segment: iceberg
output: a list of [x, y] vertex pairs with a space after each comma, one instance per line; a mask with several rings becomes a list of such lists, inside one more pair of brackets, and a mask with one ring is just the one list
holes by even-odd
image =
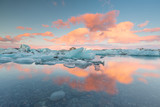
[[35, 61], [31, 58], [17, 58], [19, 59], [14, 60], [15, 63], [24, 64], [31, 64]]
[[28, 45], [22, 44], [20, 47], [20, 51], [27, 52], [31, 51], [30, 50], [30, 47]]
[[0, 54], [13, 54], [18, 52], [18, 49], [14, 48], [7, 48], [9, 49], [4, 49], [2, 50], [1, 48]]
[[0, 64], [7, 63], [12, 61], [12, 58], [8, 57], [1, 57], [0, 60]]
[[66, 52], [66, 55], [65, 53], [64, 58], [72, 58], [70, 59], [74, 58], [78, 58], [80, 53], [82, 53], [83, 49], [84, 48], [80, 48]]
[[64, 54], [64, 58], [78, 59], [88, 59], [89, 60], [94, 59], [95, 55], [95, 54], [90, 51], [88, 51], [83, 48], [77, 48], [79, 49], [70, 50], [69, 52], [66, 52], [65, 56]]
[[78, 67], [81, 68], [85, 68], [91, 65], [92, 65], [96, 66], [97, 70], [100, 64], [104, 65], [104, 63], [101, 59], [106, 56], [115, 55], [137, 56], [148, 56], [160, 57], [160, 50], [158, 49], [113, 49], [95, 50], [86, 50], [85, 48], [81, 48], [66, 50], [51, 50], [47, 48], [39, 49], [32, 49], [27, 45], [23, 44], [19, 47], [21, 48], [10, 48], [6, 49], [0, 48], [0, 64], [10, 62], [18, 63], [23, 64], [32, 64], [32, 63], [44, 65], [49, 65], [62, 64], [67, 67], [70, 68]]

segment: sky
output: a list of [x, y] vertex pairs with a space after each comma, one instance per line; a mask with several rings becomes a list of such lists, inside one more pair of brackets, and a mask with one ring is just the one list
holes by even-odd
[[34, 48], [38, 48], [63, 49], [68, 49], [71, 47], [84, 47], [90, 49], [110, 49], [119, 48], [124, 49], [147, 48], [160, 48], [160, 13], [159, 15], [160, 5], [159, 7], [160, 1], [158, 0], [0, 0], [0, 48], [13, 48], [18, 47], [22, 44], [26, 44]]

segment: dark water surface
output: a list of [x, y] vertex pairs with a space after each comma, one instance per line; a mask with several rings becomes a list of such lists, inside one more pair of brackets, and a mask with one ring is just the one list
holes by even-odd
[[[152, 57], [124, 57], [116, 56], [114, 57], [107, 57], [103, 58], [106, 64], [102, 65], [91, 65], [84, 69], [76, 67], [74, 68], [67, 68], [61, 64], [51, 65], [39, 65], [31, 64], [33, 65], [10, 63], [0, 64], [0, 107], [160, 107], [160, 58]], [[52, 93], [58, 91], [65, 91], [65, 96], [60, 99], [52, 102], [49, 98]]]

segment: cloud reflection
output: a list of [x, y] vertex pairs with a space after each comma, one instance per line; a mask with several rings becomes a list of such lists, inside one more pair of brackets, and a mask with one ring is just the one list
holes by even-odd
[[[23, 65], [12, 63], [1, 64], [0, 67], [0, 71], [5, 71], [4, 69], [8, 70], [6, 71], [11, 71], [15, 70], [21, 72], [19, 76], [16, 78], [21, 79], [26, 79], [33, 78], [32, 74], [34, 73], [45, 74], [43, 78], [43, 81], [48, 81], [53, 80], [53, 82], [60, 85], [64, 84], [68, 84], [71, 87], [80, 91], [104, 91], [111, 95], [118, 93], [117, 84], [117, 83], [126, 84], [130, 84], [134, 82], [135, 81], [139, 81], [148, 84], [148, 82], [147, 78], [160, 78], [160, 74], [156, 72], [153, 72], [159, 69], [159, 65], [155, 62], [150, 61], [146, 62], [145, 60], [132, 58], [132, 59], [127, 60], [124, 58], [120, 58], [116, 60], [114, 60], [110, 58], [106, 59], [104, 60], [106, 60], [105, 65], [96, 65], [88, 66], [88, 67], [84, 69], [76, 67], [74, 68], [68, 68], [61, 64], [57, 64], [52, 66], [46, 65], [33, 65], [35, 64], [29, 65]], [[50, 74], [54, 73], [52, 72], [57, 73], [62, 71], [66, 73], [67, 74], [56, 76]]]

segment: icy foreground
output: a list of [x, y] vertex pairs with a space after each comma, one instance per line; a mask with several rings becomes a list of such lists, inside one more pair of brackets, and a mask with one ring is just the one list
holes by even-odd
[[45, 65], [64, 64], [64, 66], [71, 68], [77, 67], [81, 68], [85, 68], [93, 64], [95, 65], [104, 64], [100, 59], [101, 58], [108, 55], [119, 55], [138, 56], [153, 56], [160, 57], [160, 50], [142, 49], [133, 49], [135, 50], [127, 49], [116, 49], [98, 50], [87, 50], [83, 48], [80, 48], [72, 50], [51, 50], [47, 48], [41, 49], [32, 49], [27, 45], [22, 44], [19, 48], [0, 49], [0, 64], [11, 62], [23, 64], [32, 64], [32, 63]]

